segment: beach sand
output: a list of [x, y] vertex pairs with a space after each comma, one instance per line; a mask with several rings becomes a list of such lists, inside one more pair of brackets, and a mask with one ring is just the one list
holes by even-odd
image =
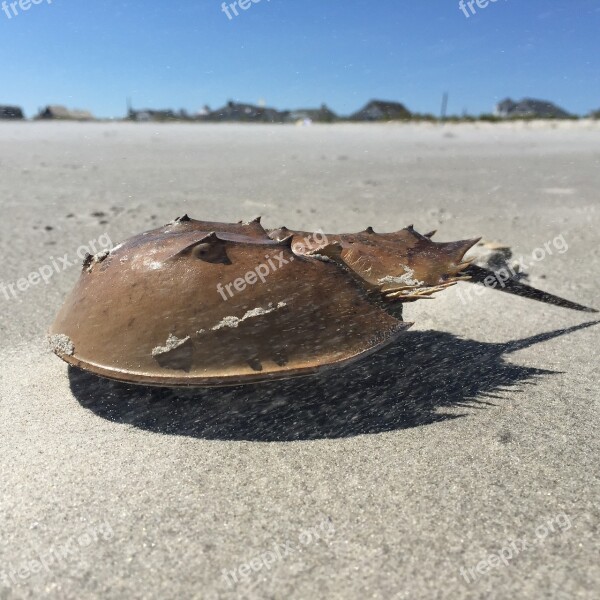
[[[274, 126], [96, 123], [0, 123], [0, 272], [1, 292], [0, 400], [0, 599], [171, 598], [381, 599], [458, 598], [595, 598], [599, 588], [599, 328], [593, 315], [553, 307], [488, 290], [477, 296], [468, 282], [405, 309], [405, 319], [416, 323], [395, 346], [354, 366], [322, 376], [255, 387], [178, 393], [119, 385], [71, 370], [45, 348], [45, 332], [79, 274], [80, 256], [91, 245], [119, 241], [187, 213], [194, 218], [230, 222], [262, 215], [264, 226], [329, 231], [396, 230], [413, 223], [419, 232], [437, 229], [440, 242], [475, 237], [508, 244], [527, 265], [531, 285], [600, 309], [599, 252], [600, 122], [528, 123], [524, 124]], [[16, 284], [36, 273], [46, 273], [47, 283]]]

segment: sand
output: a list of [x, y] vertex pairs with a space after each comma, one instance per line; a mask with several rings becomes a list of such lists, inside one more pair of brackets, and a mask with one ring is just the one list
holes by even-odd
[[592, 316], [488, 291], [476, 296], [467, 283], [407, 308], [405, 318], [416, 323], [395, 346], [357, 365], [323, 376], [265, 386], [175, 394], [121, 385], [70, 370], [45, 348], [45, 331], [79, 274], [80, 255], [186, 214], [208, 220], [238, 221], [263, 214], [265, 226], [331, 230], [395, 230], [412, 223], [422, 232], [437, 228], [439, 241], [479, 236], [509, 245], [527, 266], [531, 284], [600, 309], [599, 255], [600, 123], [577, 123], [490, 125], [209, 126], [133, 124], [0, 123], [1, 279], [1, 289], [0, 454], [0, 598], [204, 598], [346, 599], [485, 598], [595, 598], [600, 587], [598, 452], [598, 353], [600, 330]]

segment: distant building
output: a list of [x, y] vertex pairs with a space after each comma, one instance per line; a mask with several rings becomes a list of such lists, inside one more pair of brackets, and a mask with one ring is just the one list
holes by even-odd
[[504, 118], [568, 118], [572, 116], [568, 112], [548, 101], [525, 98], [517, 102], [507, 98], [496, 105], [495, 115]]
[[6, 106], [0, 105], [0, 120], [20, 120], [24, 119], [24, 115], [22, 109], [16, 106]]
[[195, 117], [196, 119], [201, 120], [206, 120], [209, 116], [211, 112], [211, 110], [209, 106], [208, 105], [204, 105], [203, 107], [196, 112]]
[[206, 119], [210, 121], [229, 122], [248, 122], [279, 123], [283, 121], [283, 115], [275, 109], [230, 101], [223, 107], [211, 112]]
[[325, 103], [319, 109], [299, 109], [288, 111], [281, 113], [284, 121], [291, 122], [311, 122], [330, 123], [338, 120], [338, 115], [328, 108]]
[[377, 100], [372, 100], [367, 105], [357, 112], [351, 115], [349, 119], [356, 121], [381, 121], [406, 120], [411, 118], [411, 114], [402, 103]]
[[94, 116], [88, 111], [74, 109], [76, 110], [69, 109], [63, 106], [57, 105], [50, 105], [43, 109], [42, 109], [36, 117], [36, 119], [47, 120], [62, 120], [85, 121], [94, 120]]
[[173, 120], [185, 120], [189, 118], [185, 111], [181, 111], [178, 113], [169, 109], [164, 110], [144, 109], [139, 110], [129, 109], [128, 114], [128, 119], [137, 122], [161, 122]]

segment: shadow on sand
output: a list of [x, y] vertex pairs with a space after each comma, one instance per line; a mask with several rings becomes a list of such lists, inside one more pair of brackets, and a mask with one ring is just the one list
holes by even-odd
[[553, 372], [505, 363], [504, 355], [595, 324], [592, 322], [504, 344], [490, 344], [461, 339], [447, 333], [425, 331], [407, 332], [397, 344], [367, 359], [344, 368], [298, 379], [236, 387], [205, 389], [174, 389], [137, 386], [112, 381], [69, 367], [70, 388], [80, 404], [102, 418], [155, 432], [217, 440], [284, 441], [347, 437], [413, 427], [462, 416], [440, 412], [449, 407], [482, 408], [488, 404], [482, 398], [494, 398], [493, 393], [508, 387], [530, 383], [536, 378]]

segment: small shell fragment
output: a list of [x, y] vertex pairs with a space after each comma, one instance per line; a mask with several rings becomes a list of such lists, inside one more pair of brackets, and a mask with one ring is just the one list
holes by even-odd
[[75, 351], [74, 345], [68, 336], [63, 334], [53, 334], [48, 337], [49, 344], [52, 351], [59, 355], [65, 355], [72, 356]]

